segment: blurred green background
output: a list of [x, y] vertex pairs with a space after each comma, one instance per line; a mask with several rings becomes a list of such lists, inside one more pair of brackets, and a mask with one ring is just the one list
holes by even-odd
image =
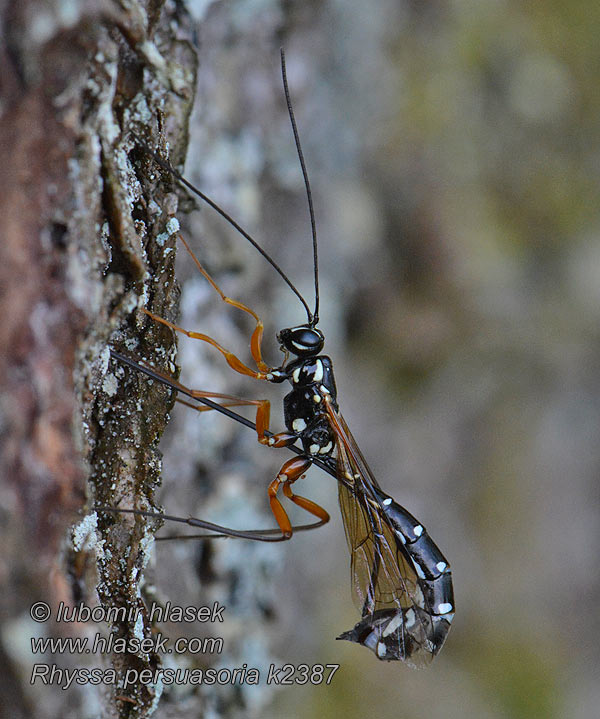
[[[452, 564], [458, 612], [445, 647], [427, 672], [379, 662], [365, 649], [333, 640], [358, 619], [350, 598], [348, 558], [332, 483], [313, 472], [305, 493], [330, 508], [334, 522], [324, 531], [295, 539], [276, 553], [281, 570], [273, 589], [278, 610], [276, 652], [283, 661], [342, 664], [330, 686], [282, 688], [260, 716], [444, 718], [587, 719], [598, 715], [600, 660], [598, 646], [598, 469], [600, 462], [600, 248], [598, 241], [599, 5], [591, 2], [344, 2], [275, 3], [265, 2], [190, 3], [200, 19], [201, 85], [197, 105], [203, 123], [190, 154], [187, 171], [209, 192], [211, 177], [232, 176], [232, 203], [261, 228], [261, 239], [311, 298], [307, 211], [278, 78], [278, 42], [287, 47], [289, 80], [316, 201], [321, 247], [322, 323], [335, 364], [341, 408], [382, 486], [422, 521]], [[264, 316], [268, 334], [302, 319], [300, 307], [250, 252], [247, 262], [260, 275], [258, 299], [245, 297]], [[273, 427], [282, 422], [275, 403]]]

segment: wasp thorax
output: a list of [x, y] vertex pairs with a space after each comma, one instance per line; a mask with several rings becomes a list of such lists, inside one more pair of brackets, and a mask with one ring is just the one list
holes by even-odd
[[324, 337], [320, 330], [311, 327], [307, 325], [302, 325], [296, 327], [281, 330], [277, 336], [282, 348], [299, 357], [304, 357], [318, 354], [322, 351], [324, 344]]

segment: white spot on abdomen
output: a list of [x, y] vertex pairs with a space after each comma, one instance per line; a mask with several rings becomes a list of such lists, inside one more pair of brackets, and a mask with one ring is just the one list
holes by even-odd
[[[393, 633], [402, 623], [403, 619], [402, 613], [400, 610], [395, 617], [389, 622], [386, 628], [383, 632], [382, 636], [386, 637]], [[414, 610], [408, 610], [413, 612], [414, 615]], [[408, 617], [408, 611], [407, 615]]]
[[411, 608], [406, 611], [405, 616], [405, 623], [407, 628], [409, 628], [415, 624], [416, 620], [416, 615], [415, 610]]

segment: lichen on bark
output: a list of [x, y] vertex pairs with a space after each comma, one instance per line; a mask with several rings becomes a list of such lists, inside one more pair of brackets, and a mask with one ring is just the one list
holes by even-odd
[[[129, 505], [154, 508], [161, 463], [158, 445], [173, 399], [161, 386], [152, 386], [110, 362], [110, 345], [173, 367], [175, 340], [138, 311], [143, 305], [164, 316], [175, 316], [179, 294], [173, 271], [176, 238], [165, 229], [177, 208], [176, 195], [138, 145], [139, 140], [168, 151], [176, 164], [184, 157], [196, 75], [196, 59], [190, 20], [181, 4], [155, 0], [129, 3], [85, 3], [74, 15], [62, 13], [61, 2], [51, 3], [37, 16], [34, 2], [10, 3], [4, 14], [6, 43], [2, 55], [4, 96], [0, 135], [5, 145], [1, 184], [7, 242], [2, 243], [3, 328], [2, 351], [3, 413], [7, 419], [2, 448], [5, 506], [13, 508], [2, 534], [8, 549], [6, 578], [12, 589], [3, 600], [12, 632], [19, 624], [19, 611], [40, 595], [55, 610], [61, 601], [140, 608], [143, 622], [114, 622], [109, 631], [121, 637], [150, 636], [152, 629], [145, 615], [138, 585], [150, 545], [149, 524], [114, 514], [91, 515], [76, 526], [71, 547], [63, 550], [64, 535], [81, 504]], [[123, 692], [117, 684], [102, 698], [104, 716], [148, 716], [155, 707], [157, 686], [138, 684]], [[102, 657], [123, 677], [129, 668], [154, 668], [159, 658], [139, 652]], [[42, 717], [62, 714], [64, 694], [53, 685], [37, 690], [44, 693]], [[30, 704], [25, 677], [16, 677], [14, 716]], [[58, 657], [61, 668], [88, 664], [90, 657]], [[2, 656], [9, 676], [18, 674], [10, 656]], [[52, 633], [64, 631], [59, 625], [35, 629]], [[85, 634], [89, 627], [77, 626], [75, 631]], [[86, 492], [85, 475], [92, 477]]]

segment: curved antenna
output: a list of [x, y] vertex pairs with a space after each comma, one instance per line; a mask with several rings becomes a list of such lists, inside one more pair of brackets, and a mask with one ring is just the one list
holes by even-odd
[[314, 313], [309, 318], [309, 326], [314, 327], [318, 324], [319, 316], [319, 293], [318, 270], [318, 259], [316, 226], [312, 196], [308, 175], [305, 163], [293, 110], [288, 86], [286, 70], [285, 56], [283, 48], [280, 49], [282, 77], [287, 107], [290, 120], [292, 127], [294, 138], [296, 148], [302, 171], [308, 203], [310, 216], [313, 252], [314, 277], [315, 295], [315, 306]]
[[304, 307], [307, 314], [309, 325], [314, 326], [314, 317], [309, 308], [306, 302], [298, 290], [279, 266], [247, 231], [246, 231], [226, 212], [214, 201], [191, 183], [173, 167], [169, 161], [162, 158], [142, 141], [138, 140], [138, 145], [154, 159], [157, 164], [171, 174], [184, 186], [201, 199], [218, 213], [252, 245], [276, 271], [282, 278], [298, 298]]

